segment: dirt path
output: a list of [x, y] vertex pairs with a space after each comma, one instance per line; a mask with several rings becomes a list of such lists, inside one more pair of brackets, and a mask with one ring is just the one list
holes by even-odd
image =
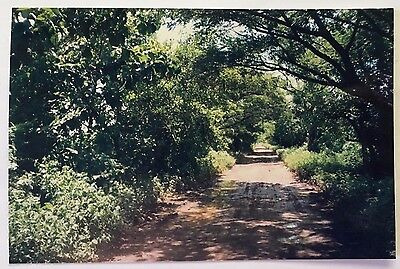
[[314, 258], [336, 258], [341, 246], [331, 237], [332, 227], [324, 208], [318, 198], [318, 193], [312, 186], [296, 181], [294, 175], [280, 162], [275, 163], [263, 163], [237, 164], [220, 179], [214, 188], [200, 192], [189, 192], [184, 195], [171, 197], [164, 203], [156, 221], [143, 224], [124, 233], [120, 241], [113, 244], [100, 255], [100, 261], [124, 262], [145, 261], [179, 261], [212, 260]]

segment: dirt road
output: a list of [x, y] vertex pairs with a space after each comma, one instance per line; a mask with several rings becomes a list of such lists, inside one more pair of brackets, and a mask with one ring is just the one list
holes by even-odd
[[171, 197], [164, 203], [156, 221], [148, 222], [124, 232], [119, 241], [110, 245], [100, 256], [100, 261], [117, 262], [156, 261], [233, 260], [244, 259], [271, 259], [310, 258], [336, 258], [341, 245], [332, 239], [332, 227], [326, 213], [328, 209], [322, 206], [318, 193], [313, 187], [307, 184], [296, 182], [294, 175], [280, 162], [265, 163], [238, 164], [222, 176], [215, 187], [201, 192], [189, 192], [184, 195]]

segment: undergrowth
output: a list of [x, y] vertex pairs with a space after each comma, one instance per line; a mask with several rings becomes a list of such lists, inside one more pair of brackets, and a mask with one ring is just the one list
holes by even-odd
[[286, 166], [297, 174], [299, 179], [319, 186], [332, 207], [335, 224], [345, 235], [347, 240], [354, 240], [370, 246], [368, 257], [388, 258], [394, 256], [394, 193], [392, 177], [374, 177], [363, 172], [360, 145], [355, 144], [346, 144], [341, 152], [323, 152], [317, 153], [308, 151], [304, 148], [292, 148], [278, 151]]

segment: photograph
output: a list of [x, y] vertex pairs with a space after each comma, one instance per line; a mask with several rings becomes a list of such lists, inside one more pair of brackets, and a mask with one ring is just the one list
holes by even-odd
[[8, 145], [8, 259], [10, 264], [64, 263], [135, 264], [168, 261], [178, 262], [260, 260], [395, 259], [394, 128], [394, 8], [290, 9], [216, 8], [40, 7], [13, 7], [8, 22], [10, 33], [9, 68]]

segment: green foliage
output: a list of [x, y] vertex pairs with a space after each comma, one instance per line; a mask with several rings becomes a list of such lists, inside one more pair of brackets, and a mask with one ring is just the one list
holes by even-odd
[[[355, 143], [348, 143], [343, 148], [342, 152], [338, 153], [330, 152], [327, 151], [319, 153], [311, 152], [303, 148], [293, 148], [281, 151], [278, 152], [285, 163], [290, 169], [298, 174], [301, 180], [312, 181], [315, 183], [319, 183], [318, 176], [322, 173], [332, 173], [344, 171], [344, 172], [349, 171], [357, 172], [361, 168], [362, 164], [361, 149], [359, 144]], [[326, 183], [322, 181], [322, 186]]]
[[[116, 181], [112, 182], [107, 188], [108, 195], [114, 199], [120, 209], [119, 213], [122, 218], [120, 224], [130, 225], [135, 224], [145, 219], [147, 214], [152, 208], [158, 200], [163, 192], [169, 191], [169, 189], [162, 185], [160, 181], [156, 178], [152, 179], [148, 178], [149, 179], [135, 180], [129, 184], [123, 183]], [[170, 185], [172, 180], [169, 180]]]
[[[209, 148], [226, 150], [230, 141], [221, 123], [224, 116], [216, 100], [224, 93], [221, 89], [213, 100], [208, 90], [214, 85], [211, 81], [187, 80], [194, 72], [194, 58], [179, 62], [180, 52], [174, 53], [151, 36], [160, 27], [162, 11], [125, 9], [15, 9], [13, 13], [11, 62], [10, 135], [10, 236], [10, 261], [15, 262], [47, 262], [92, 260], [98, 245], [108, 241], [113, 231], [124, 225], [140, 222], [163, 195], [176, 189], [196, 187], [233, 164], [234, 160], [225, 152], [209, 152]], [[54, 160], [45, 165], [35, 165], [45, 160]], [[191, 53], [187, 49], [185, 57]], [[202, 93], [199, 89], [208, 89]]]
[[225, 151], [217, 151], [211, 150], [203, 160], [208, 163], [211, 171], [211, 174], [220, 174], [231, 168], [235, 163], [235, 159]]
[[275, 124], [272, 122], [264, 122], [260, 124], [261, 130], [257, 138], [257, 143], [268, 143], [270, 142], [275, 131]]
[[285, 111], [278, 119], [275, 124], [274, 132], [271, 138], [271, 143], [279, 145], [283, 147], [288, 147], [301, 146], [306, 140], [306, 136], [303, 128], [302, 127], [298, 118], [295, 118], [291, 111]]
[[294, 148], [289, 150], [288, 150], [282, 154], [281, 155], [285, 163], [289, 168], [290, 169], [294, 171], [297, 171], [302, 179], [309, 179], [310, 175], [306, 172], [308, 167], [309, 169], [309, 165], [313, 163], [314, 157], [316, 154], [300, 148], [296, 149]]
[[[108, 242], [113, 231], [119, 227], [143, 220], [148, 212], [166, 193], [209, 184], [212, 178], [231, 167], [235, 161], [232, 155], [251, 150], [253, 144], [262, 143], [270, 147], [300, 147], [278, 152], [292, 170], [297, 171], [301, 178], [319, 184], [336, 204], [358, 198], [354, 193], [361, 192], [358, 210], [366, 210], [359, 214], [369, 219], [390, 202], [390, 186], [376, 184], [360, 174], [361, 169], [380, 167], [379, 174], [390, 174], [391, 138], [391, 110], [383, 110], [390, 101], [392, 88], [390, 62], [392, 29], [387, 22], [381, 22], [382, 32], [374, 32], [365, 22], [369, 15], [372, 20], [381, 14], [390, 15], [390, 11], [267, 11], [256, 14], [252, 11], [170, 11], [151, 9], [111, 9], [17, 8], [12, 12], [9, 153], [10, 165], [10, 261], [15, 262], [80, 261], [93, 259], [97, 245]], [[175, 47], [157, 42], [155, 34], [164, 22], [165, 14], [178, 14], [179, 20], [191, 13], [202, 19], [195, 22], [195, 34]], [[311, 39], [307, 32], [296, 35], [294, 27], [313, 31], [322, 27], [316, 24], [315, 16], [322, 18], [322, 23], [328, 23], [333, 40], [324, 35]], [[293, 87], [294, 80], [264, 70], [279, 70], [284, 66], [286, 73], [305, 79]], [[342, 53], [349, 54], [349, 61], [343, 62], [343, 57], [331, 43], [335, 40], [348, 48]], [[358, 87], [349, 92], [343, 85], [357, 85], [371, 95], [360, 96]], [[225, 29], [233, 21], [243, 28], [238, 34]], [[352, 73], [349, 62], [357, 66], [354, 76], [343, 76], [347, 71]], [[354, 17], [360, 25], [359, 32], [351, 32]], [[284, 35], [271, 38], [270, 27]], [[287, 25], [280, 20], [283, 15], [295, 23]], [[255, 25], [262, 26], [267, 32], [260, 35]], [[383, 228], [372, 223], [371, 230]], [[263, 16], [275, 19], [275, 23]], [[367, 196], [368, 204], [362, 202]]]
[[50, 161], [39, 165], [38, 172], [26, 173], [18, 177], [12, 177], [9, 190], [10, 196], [9, 226], [10, 230], [10, 261], [14, 263], [39, 262], [69, 262], [93, 260], [96, 256], [97, 247], [110, 241], [114, 232], [124, 225], [131, 225], [143, 220], [148, 212], [153, 209], [154, 205], [162, 194], [171, 191], [173, 179], [168, 179], [168, 187], [156, 178], [151, 179], [131, 180], [129, 184], [116, 181], [108, 182], [106, 186], [98, 187], [95, 183], [89, 184], [92, 180], [84, 173], [78, 173], [65, 166], [61, 168], [57, 162]]
[[96, 245], [109, 241], [111, 232], [117, 228], [121, 218], [121, 209], [114, 197], [108, 195], [94, 185], [89, 184], [86, 174], [77, 173], [67, 167], [60, 168], [53, 161], [39, 166], [39, 172], [32, 172], [13, 179], [10, 183], [9, 201], [10, 257], [10, 262], [71, 262], [91, 259], [95, 256]]
[[348, 236], [347, 240], [356, 240], [362, 244], [369, 244], [374, 241], [374, 246], [369, 254], [372, 257], [389, 257], [393, 255], [394, 243], [394, 199], [393, 178], [375, 178], [361, 172], [362, 161], [361, 154], [361, 148], [359, 144], [351, 143], [347, 143], [343, 148], [342, 152], [336, 153], [330, 153], [326, 152], [318, 153], [309, 152], [303, 148], [296, 148], [285, 150], [280, 150], [279, 153], [288, 167], [297, 173], [300, 179], [316, 184], [321, 188], [334, 210], [334, 215], [335, 225]]
[[210, 186], [214, 181], [215, 177], [229, 169], [235, 164], [235, 158], [231, 156], [228, 152], [224, 151], [220, 151], [210, 150], [205, 156], [197, 159], [196, 164], [193, 169], [193, 173], [191, 176], [187, 176], [182, 180], [178, 186], [178, 189], [184, 189], [196, 187], [201, 187]]
[[[392, 101], [393, 83], [390, 79], [392, 75], [391, 69], [393, 58], [393, 9], [356, 10], [351, 10], [203, 10], [187, 10], [177, 11], [174, 15], [181, 21], [192, 21], [202, 37], [207, 32], [216, 33], [211, 41], [206, 39], [210, 43], [214, 44], [210, 48], [215, 63], [219, 61], [221, 65], [241, 65], [255, 70], [274, 71], [279, 70], [302, 80], [336, 87], [352, 95], [378, 106], [389, 108]], [[376, 79], [370, 81], [367, 74], [376, 74]]]
[[[274, 72], [278, 71], [288, 76], [285, 87], [293, 94], [294, 107], [289, 106], [288, 110], [276, 124], [275, 143], [285, 147], [300, 146], [307, 142], [309, 150], [318, 152], [330, 149], [338, 151], [347, 140], [356, 140], [362, 144], [365, 163], [374, 168], [372, 172], [384, 175], [393, 175], [393, 149], [393, 129], [393, 9], [355, 9], [345, 10], [334, 10], [182, 10], [174, 12], [174, 19], [183, 22], [191, 21], [206, 47], [209, 61], [205, 61], [205, 68], [216, 69], [228, 66], [240, 66], [254, 71]], [[298, 78], [301, 84], [293, 86], [294, 78]], [[304, 88], [300, 93], [295, 91]]]
[[362, 245], [373, 245], [368, 254], [371, 257], [392, 257], [394, 253], [395, 240], [394, 235], [395, 228], [394, 209], [394, 189], [393, 185], [394, 179], [390, 177], [386, 178], [372, 178], [367, 175], [357, 174], [353, 172], [345, 171], [327, 172], [323, 171], [315, 176], [318, 183], [323, 187], [325, 194], [333, 207], [335, 224], [339, 230], [343, 231], [348, 240], [353, 240]]

